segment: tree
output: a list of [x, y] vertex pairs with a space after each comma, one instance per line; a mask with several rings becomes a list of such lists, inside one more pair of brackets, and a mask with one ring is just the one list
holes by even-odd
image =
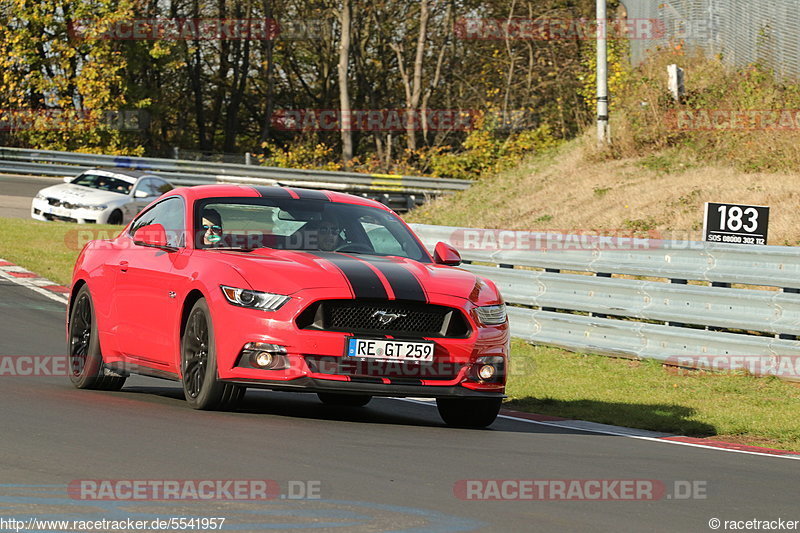
[[10, 0], [8, 22], [0, 26], [0, 99], [4, 112], [20, 129], [11, 133], [7, 142], [51, 148], [116, 151], [136, 148], [136, 141], [107, 120], [127, 104], [123, 73], [126, 67], [122, 42], [98, 38], [103, 31], [133, 14], [133, 0], [96, 0], [90, 3], [78, 0], [58, 0], [50, 2], [33, 2], [22, 0]]
[[351, 110], [349, 90], [348, 74], [351, 38], [351, 7], [350, 0], [342, 0], [340, 20], [340, 38], [338, 72], [338, 76], [340, 103], [340, 113], [339, 120], [342, 143], [342, 159], [346, 166], [353, 157], [353, 141], [351, 119]]

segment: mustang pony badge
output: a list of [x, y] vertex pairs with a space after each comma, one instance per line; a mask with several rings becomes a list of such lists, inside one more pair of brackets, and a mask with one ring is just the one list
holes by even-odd
[[387, 325], [399, 318], [407, 316], [406, 314], [398, 313], [391, 313], [381, 310], [379, 310], [374, 312], [371, 316], [371, 318], [377, 318], [381, 325]]

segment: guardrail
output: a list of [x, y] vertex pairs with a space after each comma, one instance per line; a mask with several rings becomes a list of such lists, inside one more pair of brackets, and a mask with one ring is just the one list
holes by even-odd
[[439, 226], [411, 225], [430, 249], [440, 240], [458, 247], [465, 262], [464, 268], [494, 280], [507, 300], [512, 335], [537, 343], [557, 345], [574, 350], [613, 355], [675, 361], [720, 356], [800, 356], [800, 248], [776, 246], [749, 246], [699, 242], [646, 239], [630, 240], [625, 249], [599, 240], [579, 246], [563, 246], [567, 242], [581, 243], [581, 237], [547, 233], [507, 232], [505, 243], [525, 242], [543, 245], [520, 250], [471, 246], [481, 239], [464, 240], [464, 233], [494, 231]]
[[240, 183], [304, 187], [308, 188], [337, 190], [367, 197], [380, 201], [401, 212], [422, 204], [431, 198], [449, 194], [467, 189], [471, 183], [466, 180], [431, 178], [382, 174], [366, 174], [272, 167], [159, 158], [134, 157], [70, 152], [0, 147], [0, 173], [10, 173], [51, 176], [73, 176], [93, 167], [114, 167], [157, 172], [176, 185], [196, 185], [212, 183]]

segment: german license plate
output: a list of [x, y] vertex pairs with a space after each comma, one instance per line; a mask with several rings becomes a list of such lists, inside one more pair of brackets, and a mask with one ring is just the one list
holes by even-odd
[[351, 338], [348, 342], [347, 357], [421, 362], [432, 362], [434, 353], [434, 342], [415, 342], [388, 340], [358, 339]]

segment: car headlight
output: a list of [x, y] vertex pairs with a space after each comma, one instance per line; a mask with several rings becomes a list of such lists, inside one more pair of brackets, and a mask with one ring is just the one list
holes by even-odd
[[288, 296], [225, 286], [221, 286], [222, 291], [226, 298], [231, 304], [243, 307], [268, 311], [276, 311], [292, 298]]
[[476, 312], [480, 322], [485, 325], [499, 325], [505, 323], [507, 319], [506, 304], [499, 304], [501, 305], [483, 306], [476, 307]]
[[35, 199], [44, 200], [46, 199], [46, 196], [40, 193], [38, 193], [35, 195]]
[[105, 205], [97, 205], [75, 204], [66, 203], [66, 202], [61, 205], [70, 209], [76, 209], [95, 210], [100, 211], [104, 210], [109, 206]]

